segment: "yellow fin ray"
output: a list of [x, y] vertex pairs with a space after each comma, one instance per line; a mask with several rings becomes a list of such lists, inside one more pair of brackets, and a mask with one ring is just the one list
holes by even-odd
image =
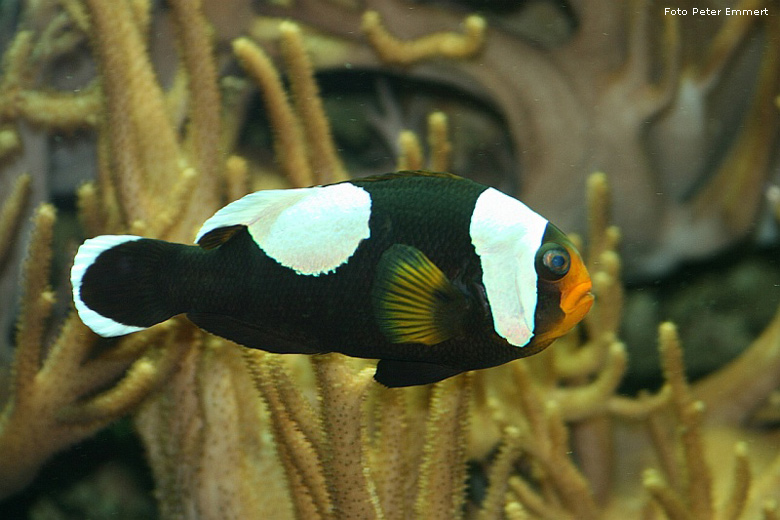
[[373, 298], [375, 314], [380, 330], [393, 343], [417, 343], [433, 345], [449, 339], [458, 333], [468, 307], [465, 296], [451, 283], [440, 269], [418, 249], [407, 245], [397, 244], [385, 251], [377, 267], [377, 273], [373, 291]]

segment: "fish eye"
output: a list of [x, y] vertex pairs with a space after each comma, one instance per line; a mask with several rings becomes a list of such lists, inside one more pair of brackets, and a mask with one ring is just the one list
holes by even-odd
[[537, 254], [536, 263], [536, 270], [538, 275], [543, 279], [549, 281], [557, 281], [568, 273], [571, 263], [570, 256], [567, 250], [561, 245], [554, 243], [549, 243], [542, 246]]

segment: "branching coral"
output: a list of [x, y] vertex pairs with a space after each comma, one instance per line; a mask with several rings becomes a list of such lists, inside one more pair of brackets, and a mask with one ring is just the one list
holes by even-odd
[[[187, 38], [187, 29], [182, 29], [188, 45], [184, 61], [196, 67], [189, 75], [205, 76], [206, 85], [197, 79], [190, 82], [191, 98], [203, 101], [196, 110], [204, 115], [191, 115], [189, 129], [181, 145], [175, 125], [165, 114], [162, 91], [154, 79], [141, 36], [148, 7], [140, 3], [112, 3], [96, 0], [88, 3], [88, 23], [103, 71], [102, 91], [105, 111], [93, 110], [91, 117], [101, 125], [100, 184], [81, 187], [79, 203], [86, 227], [95, 233], [126, 229], [167, 236], [190, 233], [216, 203], [216, 135], [204, 130], [220, 118], [215, 75], [209, 76], [201, 59], [211, 51], [202, 22], [197, 36]], [[134, 407], [177, 368], [177, 362], [198, 334], [174, 321], [153, 331], [125, 339], [101, 356], [94, 353], [95, 336], [84, 327], [74, 313], [69, 314], [52, 346], [47, 349], [45, 331], [55, 294], [48, 288], [51, 240], [54, 212], [50, 206], [41, 206], [35, 220], [36, 228], [26, 266], [22, 314], [18, 327], [11, 394], [3, 410], [0, 437], [3, 452], [0, 495], [6, 495], [25, 485], [49, 455], [91, 434]], [[199, 13], [190, 2], [181, 3], [179, 17], [195, 28]], [[187, 160], [186, 146], [196, 151], [191, 162], [203, 173], [200, 177]], [[20, 32], [15, 45], [25, 44], [31, 37]], [[116, 16], [116, 9], [126, 9], [125, 16]], [[187, 60], [188, 53], [195, 53], [195, 59]], [[194, 198], [200, 204], [184, 204]]]
[[447, 32], [430, 34], [411, 41], [401, 41], [391, 35], [381, 23], [379, 12], [373, 11], [367, 11], [363, 14], [362, 23], [362, 29], [366, 34], [369, 41], [384, 62], [392, 64], [409, 65], [428, 59], [445, 57], [452, 58], [464, 58], [474, 56], [484, 44], [485, 32], [485, 20], [481, 17], [474, 15], [467, 18], [464, 23], [465, 27], [465, 34], [461, 36]]
[[[0, 142], [0, 158], [18, 149], [22, 144], [22, 140], [12, 122], [25, 121], [51, 129], [71, 129], [87, 126], [94, 126], [97, 122], [96, 116], [100, 100], [100, 93], [94, 84], [78, 92], [53, 91], [40, 85], [42, 79], [53, 62], [72, 51], [83, 39], [83, 32], [67, 30], [74, 23], [80, 25], [69, 13], [61, 12], [50, 17], [51, 1], [26, 5], [28, 19], [46, 20], [44, 27], [39, 31], [27, 30], [19, 31], [3, 56], [2, 70], [3, 74], [0, 84], [0, 124], [2, 128], [2, 138]], [[82, 30], [84, 21], [80, 18]], [[74, 2], [64, 2], [68, 6]]]
[[[17, 179], [0, 212], [0, 243], [7, 244], [13, 242], [14, 234], [18, 229], [20, 217], [29, 194], [31, 180], [29, 175], [22, 175]], [[0, 269], [2, 269], [7, 259], [10, 248], [4, 248], [0, 254]]]
[[[35, 218], [35, 227], [25, 268], [21, 318], [17, 330], [15, 359], [12, 372], [12, 392], [0, 418], [0, 492], [4, 496], [21, 488], [31, 480], [40, 465], [54, 453], [89, 435], [132, 409], [174, 369], [178, 353], [174, 334], [180, 334], [173, 323], [129, 342], [137, 352], [143, 346], [142, 356], [128, 357], [130, 344], [107, 354], [88, 360], [96, 339], [73, 313], [67, 318], [56, 340], [47, 350], [45, 343], [46, 325], [55, 297], [48, 284], [51, 250], [52, 231], [55, 215], [52, 206], [44, 205], [38, 209]], [[110, 389], [99, 391], [111, 383]]]

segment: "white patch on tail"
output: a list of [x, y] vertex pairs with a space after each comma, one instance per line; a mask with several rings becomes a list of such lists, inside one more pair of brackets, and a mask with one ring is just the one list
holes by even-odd
[[126, 325], [101, 315], [87, 306], [83, 301], [80, 296], [82, 280], [85, 273], [101, 253], [126, 242], [138, 240], [144, 237], [128, 235], [102, 235], [85, 241], [78, 249], [71, 272], [71, 282], [73, 290], [73, 298], [76, 309], [82, 321], [97, 334], [104, 337], [114, 337], [144, 330], [144, 327]]

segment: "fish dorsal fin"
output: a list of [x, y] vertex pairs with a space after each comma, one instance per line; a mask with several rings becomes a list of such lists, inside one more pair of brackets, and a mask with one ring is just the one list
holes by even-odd
[[460, 331], [468, 306], [465, 295], [454, 286], [437, 266], [418, 249], [404, 244], [395, 244], [384, 252], [378, 264], [373, 291], [373, 301], [375, 314], [380, 331], [393, 343], [419, 343], [429, 345], [437, 344], [454, 336]]
[[199, 246], [206, 250], [213, 249], [225, 243], [239, 231], [246, 226], [239, 224], [233, 225], [213, 229], [201, 236], [197, 242]]
[[219, 237], [220, 229], [231, 228], [237, 226], [250, 226], [261, 220], [273, 220], [286, 208], [293, 206], [307, 196], [307, 189], [284, 189], [282, 190], [263, 190], [249, 194], [225, 206], [216, 212], [213, 216], [206, 220], [197, 234], [195, 242], [199, 243], [212, 233], [216, 233]]
[[446, 172], [437, 172], [426, 170], [402, 170], [394, 172], [368, 176], [355, 179], [358, 182], [379, 182], [402, 178], [419, 177], [428, 177], [455, 180], [464, 180], [464, 178], [454, 174]]
[[221, 245], [220, 240], [228, 238], [229, 228], [245, 226], [253, 240], [266, 255], [299, 274], [317, 276], [331, 272], [349, 260], [361, 242], [370, 236], [371, 199], [367, 191], [348, 182], [333, 185], [281, 190], [268, 190], [252, 193], [222, 208], [204, 223], [196, 238], [196, 242], [204, 241], [208, 245]]

